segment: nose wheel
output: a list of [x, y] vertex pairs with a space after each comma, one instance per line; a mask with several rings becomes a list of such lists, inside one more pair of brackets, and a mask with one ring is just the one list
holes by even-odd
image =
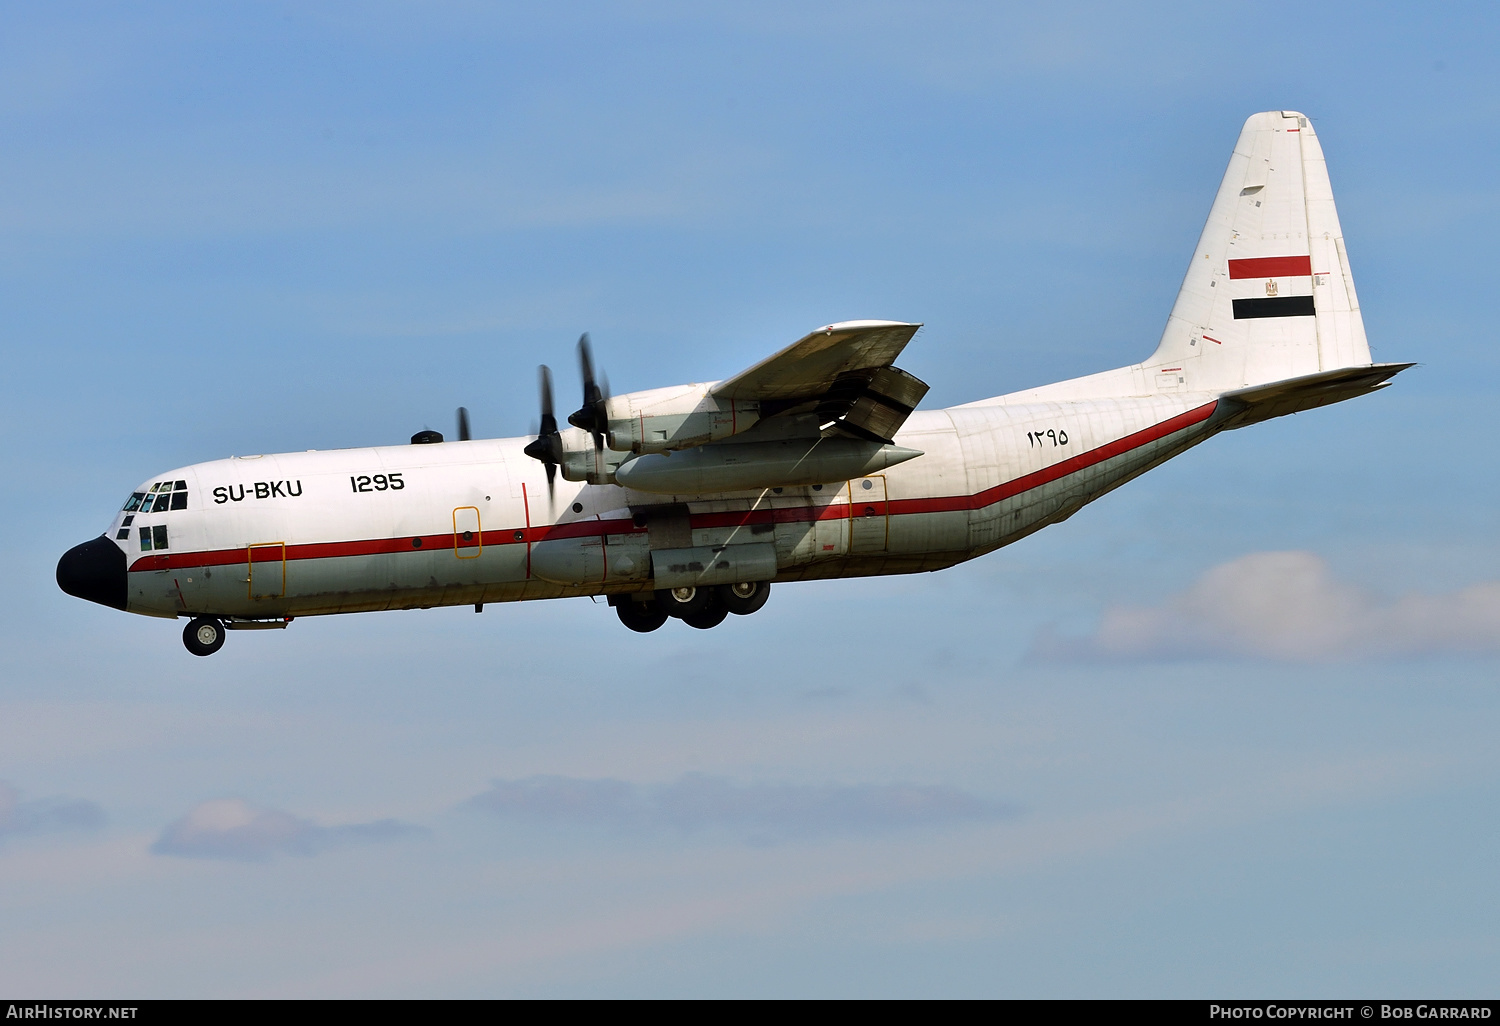
[[188, 651], [196, 656], [206, 656], [214, 654], [223, 646], [225, 639], [225, 628], [218, 619], [207, 617], [200, 617], [192, 620], [187, 624], [183, 632], [183, 642]]

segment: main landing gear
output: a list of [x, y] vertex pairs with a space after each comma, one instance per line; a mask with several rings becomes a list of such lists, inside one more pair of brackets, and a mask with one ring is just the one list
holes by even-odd
[[748, 615], [760, 609], [769, 597], [770, 582], [761, 581], [706, 587], [688, 587], [660, 590], [642, 600], [631, 594], [612, 595], [609, 600], [623, 624], [632, 631], [647, 633], [658, 629], [670, 618], [678, 618], [691, 627], [705, 630], [721, 624], [729, 614]]
[[197, 656], [206, 656], [214, 654], [223, 646], [225, 639], [225, 628], [220, 620], [209, 617], [198, 617], [188, 623], [183, 632], [183, 642], [188, 651]]

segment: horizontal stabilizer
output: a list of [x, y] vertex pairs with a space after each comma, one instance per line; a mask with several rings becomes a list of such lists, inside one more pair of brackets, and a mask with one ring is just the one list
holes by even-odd
[[1221, 408], [1227, 414], [1223, 429], [1232, 429], [1350, 399], [1384, 388], [1396, 374], [1414, 365], [1410, 363], [1386, 363], [1337, 369], [1244, 388], [1224, 393], [1220, 398]]

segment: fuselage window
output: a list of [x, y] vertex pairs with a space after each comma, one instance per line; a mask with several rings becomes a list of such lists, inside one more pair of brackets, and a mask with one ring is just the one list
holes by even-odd
[[116, 540], [128, 540], [130, 533], [130, 529], [127, 527], [121, 527], [117, 533]]
[[166, 550], [168, 546], [167, 526], [163, 525], [157, 525], [153, 527], [153, 546], [155, 550]]
[[152, 533], [150, 527], [140, 527], [139, 534], [141, 551], [152, 551]]

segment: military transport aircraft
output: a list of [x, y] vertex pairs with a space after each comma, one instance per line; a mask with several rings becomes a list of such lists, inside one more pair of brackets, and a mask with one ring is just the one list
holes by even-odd
[[222, 647], [226, 630], [286, 627], [296, 616], [604, 594], [629, 629], [646, 633], [675, 618], [702, 630], [762, 608], [773, 582], [933, 571], [979, 556], [1067, 518], [1085, 504], [1219, 432], [1373, 392], [1410, 364], [1372, 363], [1322, 151], [1309, 119], [1294, 111], [1253, 114], [1245, 123], [1158, 347], [1143, 363], [943, 410], [915, 410], [929, 387], [894, 363], [921, 325], [877, 319], [828, 324], [731, 379], [610, 396], [595, 378], [586, 336], [580, 343], [584, 402], [561, 429], [553, 412], [550, 372], [541, 369], [541, 430], [535, 439], [471, 440], [462, 409], [456, 442], [423, 430], [408, 445], [235, 457], [155, 474], [132, 493], [104, 535], [67, 551], [57, 566], [58, 584], [69, 594], [133, 613], [188, 620], [183, 637], [189, 652], [207, 656]]

